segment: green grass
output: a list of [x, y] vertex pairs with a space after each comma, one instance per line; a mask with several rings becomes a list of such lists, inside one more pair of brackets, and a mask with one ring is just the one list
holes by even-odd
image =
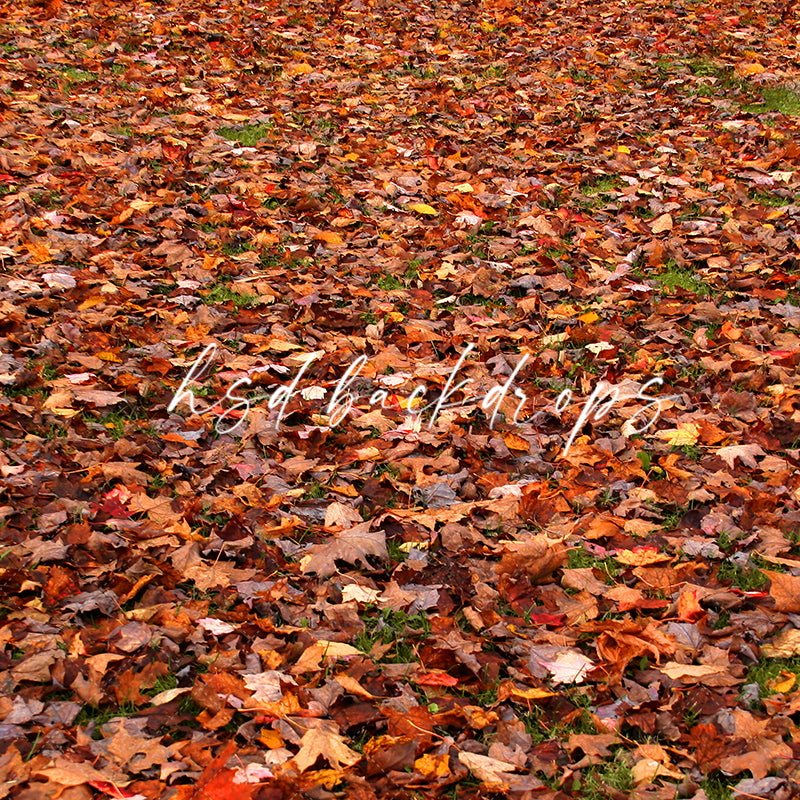
[[782, 196], [768, 192], [764, 192], [753, 190], [749, 194], [750, 198], [754, 200], [761, 205], [771, 207], [782, 207], [791, 204], [791, 200]]
[[237, 308], [247, 308], [256, 304], [260, 298], [256, 295], [246, 294], [241, 294], [233, 290], [229, 286], [222, 284], [216, 284], [203, 299], [205, 304], [210, 305], [220, 303], [220, 304], [231, 303]]
[[402, 283], [399, 279], [392, 275], [384, 275], [377, 279], [377, 284], [379, 288], [385, 291], [395, 290], [404, 288]]
[[612, 176], [604, 176], [585, 186], [581, 190], [582, 194], [589, 196], [593, 196], [607, 194], [615, 190], [616, 186], [616, 179]]
[[764, 102], [745, 106], [741, 109], [748, 113], [760, 114], [770, 112], [777, 112], [791, 116], [800, 116], [800, 96], [794, 91], [785, 87], [773, 87], [765, 88], [762, 92]]
[[585, 711], [569, 723], [554, 721], [546, 718], [546, 713], [541, 706], [532, 706], [531, 710], [520, 715], [520, 719], [523, 723], [526, 731], [531, 737], [534, 745], [555, 739], [565, 740], [572, 734], [596, 734], [597, 730], [589, 713]]
[[131, 126], [127, 124], [121, 124], [109, 130], [109, 132], [112, 135], [121, 136], [129, 138], [133, 136], [133, 130]]
[[251, 147], [256, 145], [260, 140], [268, 137], [273, 127], [267, 124], [253, 124], [240, 127], [232, 127], [228, 126], [220, 128], [216, 131], [219, 135], [228, 140], [237, 142], [243, 146]]
[[701, 787], [705, 793], [709, 800], [732, 800], [733, 795], [728, 780], [720, 773], [714, 773], [701, 783]]
[[95, 727], [93, 733], [93, 739], [98, 740], [102, 738], [102, 734], [100, 730], [101, 726], [114, 719], [125, 717], [132, 716], [138, 713], [138, 708], [132, 703], [125, 702], [118, 707], [110, 706], [101, 708], [86, 704], [81, 710], [75, 720], [75, 726], [85, 726], [94, 721]]
[[388, 663], [408, 663], [418, 659], [413, 645], [413, 639], [428, 634], [430, 630], [429, 619], [423, 614], [408, 615], [405, 611], [380, 610], [374, 606], [368, 604], [361, 616], [366, 628], [356, 637], [354, 646], [368, 654], [375, 643], [387, 644], [394, 643], [394, 648], [382, 659]]
[[696, 277], [690, 269], [678, 267], [675, 263], [668, 263], [665, 271], [656, 277], [657, 282], [667, 289], [673, 292], [678, 288], [682, 289], [700, 296], [710, 294], [711, 290], [703, 281]]
[[599, 558], [593, 555], [583, 548], [580, 547], [569, 551], [568, 558], [567, 567], [571, 569], [576, 568], [584, 568], [589, 567], [596, 568], [603, 572], [605, 577], [606, 583], [613, 583], [614, 578], [619, 574], [621, 567], [613, 557]]
[[66, 78], [73, 83], [80, 83], [93, 81], [97, 79], [97, 75], [91, 72], [82, 70], [73, 67], [69, 67], [63, 70], [63, 73]]
[[148, 415], [144, 410], [134, 407], [129, 407], [124, 409], [114, 409], [101, 416], [99, 421], [101, 425], [108, 430], [113, 440], [118, 440], [125, 435], [126, 424], [138, 420], [146, 419]]
[[759, 693], [762, 698], [774, 694], [774, 690], [770, 689], [767, 684], [780, 676], [782, 671], [792, 672], [796, 675], [800, 675], [800, 655], [789, 659], [772, 659], [763, 657], [755, 664], [750, 667], [744, 680], [744, 684], [757, 683], [759, 687]]
[[718, 581], [725, 583], [730, 582], [734, 586], [743, 591], [756, 591], [761, 589], [767, 582], [767, 578], [759, 569], [752, 567], [742, 567], [729, 560], [720, 564], [718, 570]]
[[573, 792], [579, 792], [579, 796], [591, 800], [607, 800], [610, 795], [609, 788], [627, 794], [633, 787], [633, 780], [632, 769], [626, 755], [618, 752], [613, 759], [591, 768], [586, 773], [580, 780], [580, 785], [576, 786], [573, 782]]

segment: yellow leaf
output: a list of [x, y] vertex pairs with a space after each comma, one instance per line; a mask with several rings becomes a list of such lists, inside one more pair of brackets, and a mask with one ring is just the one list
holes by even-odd
[[230, 57], [224, 56], [220, 59], [220, 63], [223, 68], [229, 71], [233, 70], [237, 67], [235, 63]]
[[357, 161], [359, 157], [359, 155], [358, 154], [354, 152], [350, 152], [345, 155], [342, 160], [347, 161]]
[[270, 749], [277, 749], [283, 746], [284, 741], [279, 731], [268, 729], [262, 729], [259, 736], [260, 742]]
[[577, 311], [573, 305], [562, 303], [547, 311], [547, 317], [553, 317], [566, 318], [573, 317]]
[[700, 432], [699, 427], [693, 423], [679, 423], [677, 428], [658, 432], [658, 436], [674, 447], [697, 444]]
[[581, 315], [578, 318], [579, 321], [584, 323], [589, 324], [596, 322], [600, 319], [599, 315], [592, 311], [593, 312], [588, 312]]
[[779, 677], [767, 682], [767, 687], [773, 691], [779, 693], [785, 693], [791, 690], [795, 684], [798, 676], [794, 673], [782, 670]]
[[119, 358], [115, 353], [108, 351], [102, 351], [97, 353], [97, 357], [104, 361], [118, 363], [122, 363], [122, 359]]
[[630, 150], [627, 146], [623, 145], [619, 145], [621, 146], [618, 146], [617, 151], [618, 152], [626, 154], [630, 154]]
[[439, 213], [431, 206], [427, 204], [423, 203], [417, 203], [409, 206], [411, 210], [424, 215], [434, 216]]
[[99, 295], [95, 295], [88, 298], [84, 301], [78, 306], [78, 310], [81, 311], [89, 309], [106, 301], [106, 298]]
[[555, 696], [555, 693], [547, 690], [536, 687], [525, 689], [514, 687], [511, 692], [511, 696], [527, 700], [534, 700], [543, 699], [548, 697]]
[[323, 231], [314, 235], [314, 240], [323, 241], [329, 244], [343, 244], [343, 239], [339, 234], [333, 231]]

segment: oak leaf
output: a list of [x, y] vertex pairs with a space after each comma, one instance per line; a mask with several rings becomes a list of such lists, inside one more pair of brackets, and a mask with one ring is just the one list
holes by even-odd
[[340, 560], [354, 565], [359, 563], [368, 568], [367, 556], [375, 556], [381, 559], [388, 559], [385, 531], [370, 531], [371, 522], [367, 521], [334, 535], [330, 540], [322, 544], [312, 545], [300, 561], [303, 574], [314, 573], [323, 578], [329, 577], [336, 572], [335, 560]]

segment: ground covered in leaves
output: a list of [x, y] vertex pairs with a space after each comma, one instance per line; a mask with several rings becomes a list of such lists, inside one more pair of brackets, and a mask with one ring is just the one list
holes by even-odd
[[104, 796], [196, 800], [372, 798], [790, 798], [800, 789], [800, 382], [798, 18], [790, 6], [769, 2], [398, 2], [56, 2], [30, 6], [5, 1], [0, 30], [0, 797], [81, 799]]

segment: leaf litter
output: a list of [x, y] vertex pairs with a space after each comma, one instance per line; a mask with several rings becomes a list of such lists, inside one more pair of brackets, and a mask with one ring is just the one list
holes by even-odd
[[44, 1], [4, 5], [0, 31], [0, 492], [0, 675], [0, 796], [76, 798], [510, 797], [531, 798], [788, 798], [798, 793], [800, 628], [798, 173], [794, 6], [716, 2], [407, 4], [388, 2], [82, 4]]

